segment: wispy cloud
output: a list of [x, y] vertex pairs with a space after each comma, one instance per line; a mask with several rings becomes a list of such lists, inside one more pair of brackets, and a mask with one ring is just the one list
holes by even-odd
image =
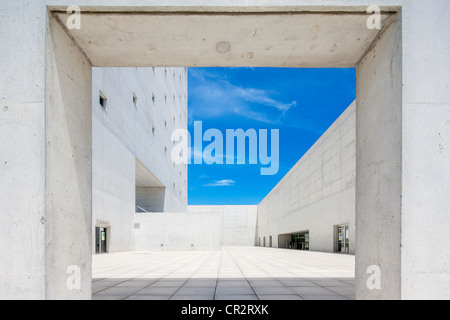
[[[203, 161], [209, 161], [213, 162], [216, 159], [222, 159], [223, 163], [234, 163], [237, 159], [237, 155], [231, 156], [227, 154], [224, 154], [223, 151], [221, 152], [217, 150], [214, 156], [208, 154], [204, 154], [203, 152], [199, 150], [194, 147], [190, 147], [189, 150], [188, 156], [190, 156], [192, 161], [197, 158], [198, 159], [203, 159]], [[203, 176], [200, 177], [207, 178], [209, 177], [205, 176], [201, 175]], [[206, 141], [205, 145], [208, 144]]]
[[214, 182], [203, 185], [206, 187], [210, 187], [227, 186], [231, 186], [235, 184], [235, 180], [225, 179], [223, 180], [215, 180]]
[[[272, 97], [276, 95], [275, 91], [240, 86], [233, 84], [224, 76], [209, 72], [203, 69], [194, 69], [190, 71], [193, 78], [194, 85], [190, 95], [191, 103], [194, 105], [192, 117], [197, 118], [216, 118], [228, 115], [236, 115], [266, 123], [281, 123], [284, 116], [288, 111], [297, 105], [296, 101], [287, 102], [283, 101], [279, 101]], [[190, 121], [194, 120], [191, 117]]]

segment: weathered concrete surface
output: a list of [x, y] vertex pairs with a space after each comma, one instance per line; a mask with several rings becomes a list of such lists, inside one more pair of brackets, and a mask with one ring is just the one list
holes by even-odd
[[450, 1], [435, 0], [426, 2], [407, 1], [402, 12], [403, 28], [403, 96], [402, 121], [402, 206], [401, 237], [402, 244], [401, 253], [401, 295], [403, 299], [450, 299], [450, 243], [447, 232], [450, 228], [449, 210], [450, 206], [450, 183], [448, 178], [450, 174], [450, 94], [450, 33], [445, 31], [450, 29]]
[[[42, 2], [36, 1], [26, 6], [20, 1], [3, 1], [0, 5], [0, 58], [2, 62], [0, 66], [0, 250], [1, 254], [0, 265], [0, 299], [45, 299], [45, 227], [40, 220], [45, 217], [45, 69], [45, 8]], [[34, 18], [29, 18], [32, 11]]]
[[[356, 126], [357, 130], [356, 157], [356, 262], [356, 298], [361, 299], [399, 299], [401, 279], [400, 271], [401, 199], [401, 189], [402, 115], [402, 62], [401, 22], [400, 18], [388, 28], [377, 42], [376, 47], [369, 51], [357, 67], [357, 107]], [[372, 264], [381, 268], [381, 289], [368, 290], [366, 283], [368, 277], [367, 270]]]
[[[83, 27], [79, 30], [71, 30], [70, 33], [96, 66], [195, 66], [199, 65], [220, 66], [248, 66], [269, 65], [275, 67], [352, 67], [364, 53], [377, 36], [379, 30], [366, 28], [367, 13], [342, 13], [337, 15], [288, 12], [284, 14], [232, 14], [210, 15], [191, 13], [187, 15], [173, 14], [143, 14], [135, 15], [115, 13], [100, 15], [88, 13], [83, 14]], [[70, 15], [64, 13], [56, 15], [62, 21], [67, 21]], [[390, 14], [383, 14], [381, 19], [383, 24], [390, 18]], [[165, 32], [148, 32], [159, 29]], [[220, 43], [228, 44], [221, 49]]]
[[[55, 20], [49, 20], [47, 46], [46, 102], [45, 187], [46, 192], [45, 239], [46, 243], [45, 258], [46, 278], [45, 295], [46, 299], [91, 299], [91, 252], [92, 200], [92, 144], [91, 71], [92, 65], [71, 39], [67, 37], [62, 27]], [[67, 284], [71, 275], [79, 277], [80, 285], [73, 287]], [[71, 268], [76, 268], [74, 275]]]
[[280, 247], [279, 235], [309, 230], [310, 250], [315, 251], [334, 252], [334, 226], [348, 224], [350, 236], [349, 238], [350, 253], [354, 254], [355, 250], [355, 153], [356, 149], [355, 145], [356, 135], [355, 129], [356, 121], [356, 104], [354, 101], [275, 187], [261, 202], [258, 206], [258, 232], [257, 237], [261, 239], [261, 243], [263, 247], [263, 238], [266, 237], [266, 246], [270, 246], [268, 240], [272, 235], [273, 247]]

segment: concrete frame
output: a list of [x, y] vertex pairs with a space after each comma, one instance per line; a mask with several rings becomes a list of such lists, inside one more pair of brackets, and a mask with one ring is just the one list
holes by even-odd
[[[357, 64], [357, 144], [356, 221], [357, 225], [356, 270], [356, 299], [387, 299], [450, 298], [450, 280], [448, 271], [450, 246], [446, 232], [450, 226], [448, 217], [450, 183], [443, 178], [449, 173], [450, 103], [449, 77], [450, 62], [448, 49], [450, 22], [448, 18], [449, 4], [447, 0], [420, 1], [408, 0], [384, 0], [382, 4], [398, 11], [397, 18]], [[0, 250], [4, 256], [0, 269], [0, 298], [33, 299], [91, 299], [91, 293], [91, 100], [91, 61], [74, 41], [51, 16], [53, 5], [69, 7], [66, 0], [40, 1], [13, 1], [2, 3], [2, 49], [0, 55], [8, 63], [1, 66], [2, 124], [0, 134], [4, 138], [0, 145], [2, 182], [0, 200], [2, 204]], [[212, 12], [225, 3], [225, 11], [243, 12], [253, 8], [260, 12], [287, 9], [334, 11], [338, 10], [363, 11], [371, 2], [364, 0], [337, 1], [285, 0], [281, 2], [269, 1], [212, 1], [207, 4], [197, 0], [192, 0], [180, 10]], [[181, 1], [132, 0], [129, 10], [138, 11], [141, 5], [158, 10], [180, 8]], [[370, 290], [366, 285], [369, 265], [378, 265], [381, 270], [381, 289]], [[115, 5], [114, 10], [121, 10], [122, 1], [81, 1], [98, 13]], [[81, 285], [80, 289], [68, 289], [67, 282], [72, 264], [80, 268]]]

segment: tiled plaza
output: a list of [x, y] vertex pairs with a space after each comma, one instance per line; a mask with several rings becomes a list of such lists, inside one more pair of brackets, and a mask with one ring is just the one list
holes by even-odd
[[257, 247], [225, 247], [219, 252], [128, 252], [97, 255], [93, 257], [93, 282], [92, 287], [93, 299], [98, 300], [110, 299], [119, 300], [125, 299], [132, 300], [325, 300], [336, 299], [343, 300], [354, 299], [354, 271], [355, 261], [354, 256], [347, 255]]

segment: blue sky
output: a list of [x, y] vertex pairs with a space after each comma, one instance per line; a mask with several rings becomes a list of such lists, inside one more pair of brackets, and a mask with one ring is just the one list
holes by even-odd
[[[188, 128], [194, 142], [194, 121], [202, 121], [203, 132], [211, 128], [220, 130], [225, 138], [226, 129], [264, 129], [275, 129], [279, 129], [279, 169], [276, 175], [260, 175], [261, 164], [249, 164], [248, 157], [246, 163], [241, 165], [211, 164], [188, 164], [188, 204], [195, 205], [258, 204], [355, 99], [355, 69], [307, 69], [285, 68], [188, 68]], [[204, 149], [210, 142], [203, 142]]]

